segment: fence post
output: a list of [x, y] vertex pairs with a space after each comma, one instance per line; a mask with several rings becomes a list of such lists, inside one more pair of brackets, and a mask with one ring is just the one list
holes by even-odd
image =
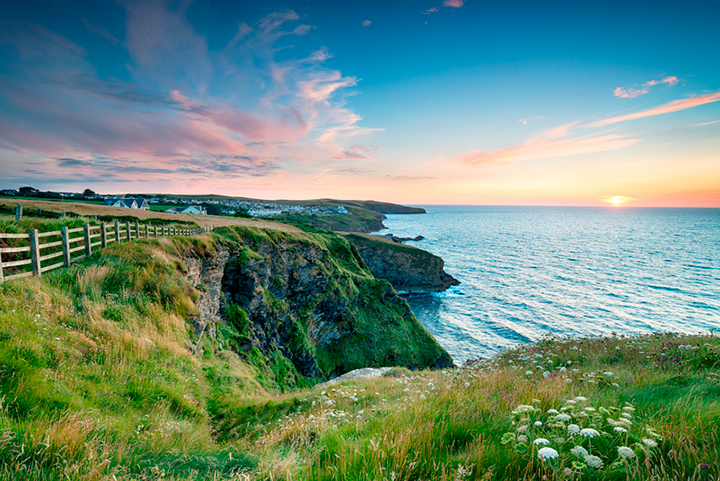
[[119, 226], [119, 222], [117, 221], [115, 221], [115, 233], [116, 243], [119, 244], [120, 242]]
[[130, 224], [128, 220], [126, 223], [126, 227], [127, 241], [130, 242], [131, 240], [131, 233]]
[[136, 240], [138, 240], [140, 239], [139, 222], [137, 219], [135, 222], [135, 236]]
[[92, 250], [91, 243], [90, 235], [89, 224], [85, 224], [84, 227], [85, 240], [86, 248], [86, 255], [89, 256], [92, 254]]
[[157, 235], [157, 225], [154, 225], [154, 237], [157, 237], [158, 233]]
[[71, 259], [70, 256], [70, 251], [69, 253], [70, 248], [68, 230], [67, 226], [63, 226], [61, 229], [62, 240], [63, 254], [63, 258], [65, 266], [70, 266]]
[[105, 249], [107, 248], [107, 237], [106, 226], [104, 222], [102, 222], [101, 225], [101, 234], [102, 248]]
[[33, 275], [40, 277], [41, 275], [41, 271], [39, 247], [39, 242], [38, 233], [36, 229], [29, 229], [30, 240], [31, 254], [32, 263]]
[[2, 263], [2, 253], [0, 253], [0, 284], [4, 283], [4, 277]]
[[145, 224], [145, 237], [147, 240], [148, 236], [148, 224]]
[[17, 203], [16, 212], [16, 221], [20, 221], [22, 218], [22, 211], [23, 213], [22, 205], [19, 203]]

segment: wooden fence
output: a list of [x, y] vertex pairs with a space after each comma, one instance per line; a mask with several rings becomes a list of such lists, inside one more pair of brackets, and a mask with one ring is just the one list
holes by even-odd
[[[76, 228], [62, 227], [61, 231], [39, 232], [35, 229], [31, 229], [26, 233], [0, 233], [1, 245], [7, 245], [4, 239], [15, 239], [12, 244], [23, 244], [27, 241], [27, 245], [8, 247], [0, 247], [0, 284], [8, 280], [32, 276], [39, 276], [48, 271], [61, 267], [68, 266], [73, 262], [91, 255], [94, 251], [106, 248], [111, 243], [129, 242], [134, 239], [148, 238], [162, 236], [189, 236], [212, 231], [215, 226], [193, 229], [161, 226], [141, 225], [136, 221], [133, 225], [129, 222], [121, 223], [117, 221], [113, 224], [86, 225]], [[13, 254], [5, 257], [21, 257], [21, 259], [3, 261], [3, 254]], [[5, 273], [5, 269], [10, 269], [12, 273]]]

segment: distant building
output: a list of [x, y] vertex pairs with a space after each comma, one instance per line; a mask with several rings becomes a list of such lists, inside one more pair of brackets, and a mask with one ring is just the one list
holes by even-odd
[[190, 206], [178, 212], [181, 213], [190, 214], [201, 215], [207, 215], [207, 211], [204, 207], [200, 206]]
[[207, 215], [207, 212], [205, 208], [200, 206], [190, 206], [183, 209], [177, 208], [171, 208], [164, 211], [167, 213], [181, 213], [186, 214], [203, 215]]
[[104, 205], [115, 207], [135, 209], [144, 210], [149, 210], [149, 205], [146, 200], [146, 199], [142, 197], [136, 198], [124, 198], [108, 199], [104, 201]]
[[18, 195], [18, 191], [15, 189], [2, 189], [1, 191], [0, 189], [0, 194], [5, 195], [10, 195], [14, 196]]

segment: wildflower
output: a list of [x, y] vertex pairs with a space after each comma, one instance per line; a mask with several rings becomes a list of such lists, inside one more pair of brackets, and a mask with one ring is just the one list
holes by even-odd
[[634, 457], [635, 453], [633, 449], [625, 446], [622, 446], [618, 447], [618, 454], [625, 459]]
[[567, 371], [568, 370], [564, 367], [562, 367], [559, 369], [559, 373], [560, 372], [562, 373]]
[[546, 445], [550, 444], [550, 441], [544, 438], [538, 438], [534, 440], [534, 444], [537, 445]]
[[556, 420], [566, 422], [571, 421], [572, 417], [567, 414], [563, 413], [556, 415]]
[[567, 381], [565, 382], [569, 384], [572, 383], [572, 379], [568, 378], [567, 377], [565, 381]]
[[523, 443], [527, 441], [528, 439], [529, 438], [525, 435], [522, 434], [517, 436], [517, 441], [521, 443]]
[[595, 408], [594, 408], [590, 406], [583, 409], [587, 412], [595, 412]]
[[642, 438], [643, 444], [644, 442], [647, 446], [653, 448], [658, 446], [657, 442], [652, 439], [648, 438]]
[[628, 412], [634, 412], [635, 410], [635, 408], [631, 406], [625, 406], [624, 408], [623, 406], [623, 411]]
[[533, 374], [533, 371], [529, 370], [524, 373], [528, 376], [529, 376]]
[[521, 404], [517, 406], [516, 411], [521, 412], [531, 411], [534, 410], [534, 407], [530, 405], [527, 405]]
[[627, 429], [623, 428], [623, 427], [618, 426], [614, 428], [614, 431], [622, 433], [627, 433]]
[[612, 377], [614, 374], [611, 372], [604, 372], [604, 375], [607, 377]]
[[580, 428], [579, 425], [575, 424], [569, 424], [567, 428], [569, 433], [572, 434], [576, 434], [580, 432]]
[[579, 370], [575, 368], [570, 371], [574, 374], [578, 374], [579, 372]]
[[576, 396], [575, 399], [575, 401], [580, 402], [584, 402], [588, 399], [582, 396]]
[[587, 464], [592, 467], [597, 469], [602, 468], [603, 464], [602, 460], [598, 457], [593, 455], [586, 455], [584, 459]]
[[591, 428], [585, 428], [580, 431], [580, 434], [585, 437], [591, 437], [589, 438], [599, 437], [600, 433], [596, 430]]
[[519, 426], [516, 430], [518, 432], [524, 432], [528, 429], [528, 425], [521, 425], [523, 426]]
[[542, 425], [543, 423], [541, 421], [537, 421], [533, 424], [537, 427], [543, 426]]
[[559, 414], [559, 412], [555, 409], [550, 409], [546, 412], [549, 414]]
[[566, 467], [565, 469], [564, 467], [564, 473], [567, 477], [568, 476], [572, 475], [573, 472], [572, 469]]
[[464, 386], [467, 388], [471, 385], [470, 384], [469, 382], [465, 382]]
[[538, 458], [544, 461], [545, 460], [550, 459], [554, 459], [558, 457], [558, 452], [552, 448], [548, 447], [542, 447], [538, 452]]
[[566, 404], [574, 404], [577, 402], [574, 400], [568, 400], [567, 399]]
[[550, 375], [550, 372], [546, 371], [544, 372], [543, 373], [543, 377], [547, 379]]
[[581, 446], [575, 446], [575, 447], [571, 449], [571, 453], [581, 458], [585, 458], [589, 454], [586, 449]]
[[632, 415], [630, 413], [624, 412], [625, 413], [621, 413], [620, 416], [627, 419], [631, 419], [632, 417]]

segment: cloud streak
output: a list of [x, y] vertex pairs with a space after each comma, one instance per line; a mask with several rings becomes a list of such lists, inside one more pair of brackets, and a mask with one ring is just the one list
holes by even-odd
[[660, 80], [651, 80], [645, 83], [639, 88], [627, 88], [617, 87], [613, 92], [616, 97], [623, 98], [635, 98], [650, 92], [649, 86], [650, 87], [662, 84], [667, 84], [670, 86], [676, 85], [679, 81], [676, 76], [668, 76]]
[[720, 92], [707, 94], [695, 97], [673, 101], [658, 107], [631, 114], [617, 116], [602, 120], [589, 124], [590, 127], [602, 127], [613, 124], [630, 120], [633, 120], [676, 112], [707, 104], [716, 102], [720, 100]]
[[621, 149], [639, 143], [640, 139], [628, 138], [613, 134], [577, 136], [571, 134], [580, 122], [572, 122], [542, 133], [532, 137], [520, 145], [492, 151], [473, 150], [463, 155], [456, 157], [456, 161], [465, 164], [476, 166], [490, 163], [533, 160], [577, 155]]

